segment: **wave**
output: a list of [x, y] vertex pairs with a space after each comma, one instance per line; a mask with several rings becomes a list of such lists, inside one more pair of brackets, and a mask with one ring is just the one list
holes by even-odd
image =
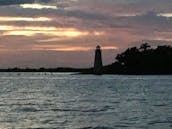
[[168, 106], [170, 104], [157, 104], [155, 105], [152, 106], [159, 107]]
[[171, 124], [172, 122], [172, 120], [166, 120], [162, 121], [158, 120], [156, 121], [152, 121], [148, 123], [149, 125], [162, 124]]
[[[99, 127], [89, 127], [77, 128], [80, 129], [115, 129], [111, 127], [101, 127], [97, 126]], [[28, 128], [31, 129], [62, 129], [60, 128], [56, 127], [58, 128]]]
[[32, 107], [25, 107], [23, 108], [19, 108], [15, 109], [15, 111], [20, 112], [34, 112], [41, 111], [37, 109]]
[[69, 112], [67, 111], [72, 112], [103, 112], [108, 110], [109, 109], [113, 109], [109, 106], [104, 106], [104, 107], [97, 109], [82, 109], [84, 110], [80, 109], [50, 109], [53, 111], [60, 111]]
[[111, 127], [85, 127], [83, 128], [79, 128], [82, 129], [115, 129]]

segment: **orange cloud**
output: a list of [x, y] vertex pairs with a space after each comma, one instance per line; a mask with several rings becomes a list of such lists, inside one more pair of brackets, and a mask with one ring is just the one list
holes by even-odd
[[64, 40], [77, 37], [88, 36], [100, 36], [104, 34], [104, 32], [98, 31], [93, 31], [81, 30], [74, 28], [65, 28], [49, 27], [32, 26], [26, 26], [20, 27], [22, 26], [16, 26], [0, 25], [0, 29], [2, 32], [3, 30], [2, 35], [7, 36], [11, 35], [16, 36], [20, 35], [23, 36], [33, 36], [39, 34], [40, 34], [52, 37], [52, 39], [49, 39], [39, 40], [39, 42], [44, 42], [53, 41]]
[[34, 4], [21, 4], [20, 7], [25, 8], [38, 9], [57, 9], [57, 7], [52, 5], [45, 5], [36, 3]]
[[29, 36], [33, 36], [37, 34], [41, 34], [49, 36], [67, 37], [74, 37], [85, 36], [89, 34], [89, 32], [85, 31], [81, 31], [77, 29], [73, 28], [64, 28], [48, 27], [33, 27], [35, 26], [31, 27], [32, 26], [28, 27], [24, 27], [8, 26], [0, 26], [0, 30], [1, 30], [5, 31], [1, 34], [4, 35], [16, 35]]
[[172, 17], [172, 13], [162, 13], [158, 14], [158, 16], [171, 17]]
[[[94, 51], [95, 47], [87, 46], [75, 46], [61, 45], [34, 45], [32, 48], [32, 50], [42, 50], [47, 51], [45, 50], [50, 51]], [[115, 50], [119, 48], [115, 46], [114, 46], [103, 46], [102, 49], [105, 50]]]
[[1, 15], [0, 20], [1, 21], [24, 21], [35, 22], [39, 22], [50, 21], [54, 20], [52, 18], [44, 17], [6, 17], [8, 16], [2, 17]]

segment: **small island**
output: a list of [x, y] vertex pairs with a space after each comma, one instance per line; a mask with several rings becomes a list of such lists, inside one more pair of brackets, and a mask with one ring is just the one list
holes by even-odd
[[77, 72], [83, 74], [93, 74], [97, 75], [108, 74], [112, 74], [133, 75], [151, 75], [160, 74], [158, 75], [172, 74], [172, 46], [166, 45], [154, 47], [151, 47], [148, 43], [144, 43], [139, 47], [132, 47], [127, 49], [123, 52], [119, 54], [115, 57], [115, 59], [114, 63], [104, 66], [102, 65], [102, 61], [101, 48], [99, 45], [96, 47], [95, 54], [95, 58], [94, 67], [90, 68], [66, 68], [62, 67], [56, 68], [38, 68], [40, 69], [32, 68], [16, 68], [0, 69], [0, 72]]

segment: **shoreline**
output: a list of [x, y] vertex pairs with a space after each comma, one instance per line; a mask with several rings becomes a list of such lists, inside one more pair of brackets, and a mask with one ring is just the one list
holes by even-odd
[[93, 73], [88, 72], [74, 71], [55, 71], [43, 70], [45, 71], [37, 70], [32, 70], [34, 71], [30, 70], [29, 71], [27, 70], [21, 70], [15, 71], [9, 70], [11, 71], [7, 70], [0, 70], [0, 73], [74, 73], [74, 75], [94, 75], [98, 76], [107, 75], [124, 75], [131, 76], [129, 75], [134, 76], [143, 76], [141, 75], [148, 76], [161, 75], [161, 76], [165, 75], [164, 76], [168, 75], [172, 75], [172, 73], [133, 73], [135, 72], [131, 73], [123, 73], [125, 72], [119, 73], [109, 73], [95, 74], [92, 72]]

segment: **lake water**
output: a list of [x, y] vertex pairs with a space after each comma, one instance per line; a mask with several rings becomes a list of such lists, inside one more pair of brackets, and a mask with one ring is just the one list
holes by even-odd
[[0, 129], [33, 129], [31, 128], [39, 129], [93, 129], [165, 129], [172, 129], [172, 76], [130, 76], [108, 75], [99, 76], [89, 75], [73, 75], [69, 73], [0, 73]]

